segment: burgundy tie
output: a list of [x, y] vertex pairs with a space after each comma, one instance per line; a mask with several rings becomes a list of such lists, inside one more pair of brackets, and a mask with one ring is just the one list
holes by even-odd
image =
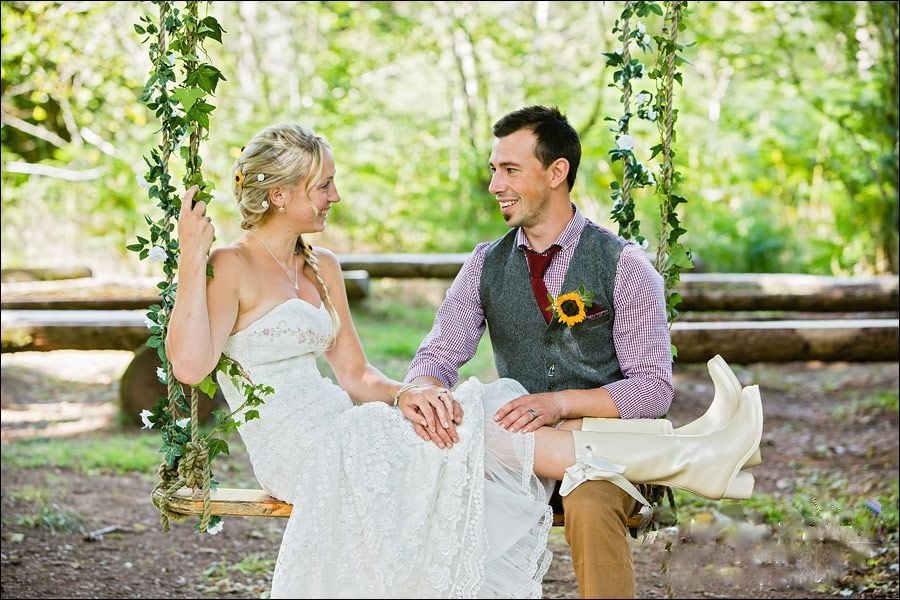
[[554, 245], [544, 253], [537, 253], [531, 250], [525, 249], [525, 255], [527, 260], [530, 276], [531, 285], [537, 302], [545, 321], [549, 324], [553, 315], [548, 309], [550, 305], [547, 288], [543, 280], [543, 276], [556, 253], [562, 248], [558, 245]]

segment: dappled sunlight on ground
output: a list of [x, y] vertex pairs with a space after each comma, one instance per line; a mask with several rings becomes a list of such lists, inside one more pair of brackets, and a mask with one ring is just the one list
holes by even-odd
[[74, 351], [62, 350], [48, 352], [3, 353], [0, 357], [2, 365], [2, 391], [0, 395], [0, 420], [3, 424], [0, 439], [4, 441], [42, 437], [57, 437], [76, 435], [111, 427], [118, 422], [118, 381], [135, 354], [125, 351]]

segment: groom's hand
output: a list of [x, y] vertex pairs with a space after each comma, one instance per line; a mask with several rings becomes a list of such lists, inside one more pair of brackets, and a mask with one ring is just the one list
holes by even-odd
[[559, 403], [557, 394], [551, 393], [539, 393], [522, 395], [508, 402], [499, 408], [494, 416], [495, 421], [502, 427], [512, 432], [528, 433], [535, 431], [542, 426], [551, 426], [562, 420], [562, 408]]

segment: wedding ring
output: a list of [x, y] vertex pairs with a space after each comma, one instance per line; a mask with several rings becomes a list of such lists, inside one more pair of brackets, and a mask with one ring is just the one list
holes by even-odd
[[533, 409], [528, 409], [528, 411], [526, 411], [532, 415], [532, 419], [535, 419], [539, 417], [539, 413]]

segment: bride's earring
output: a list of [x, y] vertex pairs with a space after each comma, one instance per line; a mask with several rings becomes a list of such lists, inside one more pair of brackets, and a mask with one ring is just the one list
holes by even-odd
[[283, 214], [284, 212], [285, 214], [285, 208], [282, 206], [281, 206], [278, 208], [278, 212]]

